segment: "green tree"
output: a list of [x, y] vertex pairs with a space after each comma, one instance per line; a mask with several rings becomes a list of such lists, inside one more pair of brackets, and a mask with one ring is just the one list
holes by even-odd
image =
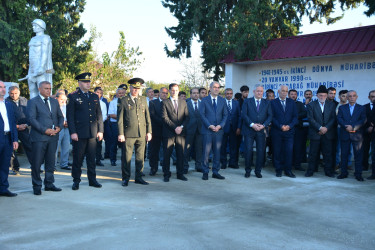
[[[46, 23], [46, 33], [51, 37], [53, 46], [52, 52], [52, 56], [55, 72], [53, 76], [54, 83], [61, 83], [65, 76], [71, 74], [73, 75], [78, 73], [80, 69], [80, 65], [85, 62], [91, 47], [91, 39], [80, 42], [86, 32], [80, 20], [80, 15], [84, 10], [85, 0], [12, 0], [12, 1], [0, 1], [0, 79], [14, 82], [18, 79], [27, 75], [28, 67], [28, 43], [33, 35], [31, 22], [36, 18], [41, 19]], [[27, 88], [27, 82], [23, 82], [20, 87], [23, 89]]]
[[163, 0], [162, 4], [178, 19], [178, 26], [166, 28], [166, 32], [175, 42], [175, 48], [171, 50], [165, 44], [165, 51], [169, 57], [179, 58], [185, 54], [187, 58], [191, 57], [191, 47], [193, 39], [197, 37], [201, 45], [204, 70], [214, 74], [214, 80], [219, 80], [224, 74], [223, 65], [219, 62], [232, 51], [236, 59], [240, 60], [247, 59], [252, 59], [260, 55], [261, 49], [265, 47], [269, 39], [292, 36], [297, 35], [301, 26], [301, 20], [303, 16], [307, 16], [311, 23], [325, 21], [330, 24], [340, 20], [343, 16], [333, 17], [335, 6], [339, 4], [342, 10], [358, 7], [363, 2], [369, 9], [364, 13], [368, 16], [373, 15], [375, 11], [375, 1], [371, 0], [248, 0]]
[[[138, 47], [131, 47], [126, 41], [124, 32], [120, 31], [120, 35], [119, 44], [116, 50], [111, 53], [105, 52], [100, 56], [98, 54], [96, 50], [91, 50], [85, 62], [80, 65], [80, 72], [92, 72], [92, 89], [99, 86], [103, 89], [106, 97], [111, 97], [115, 92], [119, 85], [127, 82], [133, 75], [134, 71], [140, 66], [143, 61], [141, 57], [142, 53]], [[71, 75], [65, 75], [65, 79], [61, 82], [61, 86], [69, 91], [73, 91], [78, 85], [76, 80], [74, 80], [74, 75], [70, 74]], [[90, 32], [90, 40], [93, 42], [94, 48], [101, 38], [101, 33], [97, 31], [95, 27], [91, 27]]]

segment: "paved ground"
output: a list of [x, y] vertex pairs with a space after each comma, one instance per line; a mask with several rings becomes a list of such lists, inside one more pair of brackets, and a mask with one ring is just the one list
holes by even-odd
[[[206, 181], [201, 181], [201, 173], [191, 171], [187, 176], [190, 181], [184, 182], [175, 179], [175, 174], [169, 183], [163, 183], [161, 171], [154, 177], [146, 176], [145, 179], [151, 183], [147, 186], [137, 185], [132, 182], [125, 188], [121, 186], [120, 167], [110, 167], [107, 159], [104, 167], [97, 167], [98, 179], [104, 186], [100, 189], [89, 187], [85, 177], [78, 191], [71, 191], [72, 180], [69, 171], [56, 171], [56, 186], [64, 188], [60, 193], [43, 192], [41, 197], [32, 195], [30, 169], [21, 168], [22, 176], [10, 176], [11, 191], [19, 193], [16, 198], [0, 197], [0, 249], [173, 249], [375, 249], [375, 181], [357, 182], [351, 174], [350, 179], [340, 180], [324, 177], [320, 171], [311, 178], [304, 178], [302, 172], [296, 172], [297, 178], [291, 179], [287, 177], [276, 178], [270, 166], [264, 169], [262, 179], [243, 177], [244, 168], [222, 170], [225, 180], [210, 179]], [[148, 162], [146, 162], [145, 174], [149, 172]], [[365, 172], [364, 177], [368, 176], [371, 172]]]

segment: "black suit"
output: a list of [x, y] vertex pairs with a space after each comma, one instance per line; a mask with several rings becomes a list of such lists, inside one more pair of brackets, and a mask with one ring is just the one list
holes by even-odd
[[32, 184], [34, 190], [40, 190], [42, 186], [42, 181], [40, 175], [40, 168], [43, 163], [45, 163], [45, 175], [44, 184], [46, 188], [52, 187], [54, 182], [55, 156], [59, 135], [58, 133], [53, 136], [46, 135], [45, 133], [47, 129], [53, 129], [57, 127], [61, 129], [63, 128], [64, 118], [57, 100], [53, 98], [49, 98], [49, 108], [39, 94], [27, 103], [27, 113], [29, 117], [29, 121], [31, 125], [30, 138], [32, 145], [32, 152], [33, 156], [31, 168]]
[[149, 111], [151, 120], [152, 128], [152, 139], [149, 146], [151, 148], [150, 155], [149, 163], [151, 170], [151, 171], [156, 173], [158, 169], [159, 155], [162, 139], [163, 124], [162, 115], [162, 102], [159, 98], [149, 102]]
[[[317, 161], [319, 158], [320, 149], [322, 149], [323, 157], [325, 164], [325, 175], [333, 175], [332, 162], [336, 157], [332, 154], [332, 143], [335, 137], [336, 129], [335, 125], [336, 123], [336, 119], [335, 106], [333, 102], [326, 101], [324, 104], [324, 108], [322, 113], [321, 105], [318, 100], [315, 101], [311, 102], [307, 105], [308, 109], [309, 131], [310, 146], [309, 157], [309, 162], [307, 172], [308, 175], [312, 175], [318, 163]], [[327, 127], [327, 132], [323, 135], [319, 135], [319, 129], [322, 127]]]
[[[177, 114], [173, 104], [170, 98], [163, 100], [162, 107], [163, 131], [163, 146], [164, 154], [163, 167], [164, 177], [171, 177], [170, 166], [170, 158], [175, 144], [176, 150], [177, 162], [176, 167], [177, 171], [177, 175], [183, 175], [183, 162], [185, 142], [186, 128], [188, 123], [189, 115], [187, 105], [185, 100], [177, 100], [178, 105]], [[176, 127], [183, 125], [182, 133], [178, 135], [175, 132]]]
[[293, 147], [293, 167], [296, 169], [301, 169], [301, 164], [306, 157], [306, 144], [308, 132], [308, 126], [303, 126], [305, 125], [303, 124], [307, 122], [307, 108], [303, 103], [299, 101], [295, 101], [297, 107], [298, 119], [298, 123], [295, 128], [294, 140]]
[[371, 108], [370, 103], [364, 105], [365, 110], [366, 114], [366, 122], [363, 129], [363, 166], [364, 170], [367, 170], [369, 165], [368, 160], [369, 160], [369, 156], [370, 146], [372, 138], [371, 138], [373, 133], [368, 133], [368, 128], [370, 127], [373, 120], [373, 113]]
[[197, 101], [197, 109], [195, 109], [191, 100], [188, 100], [187, 104], [189, 115], [189, 121], [186, 128], [186, 139], [184, 155], [184, 167], [185, 173], [189, 168], [188, 160], [189, 161], [191, 150], [194, 146], [195, 156], [195, 170], [202, 170], [202, 162], [201, 164], [203, 150], [201, 130], [202, 124], [200, 115], [199, 110], [200, 101]]
[[95, 165], [96, 147], [97, 143], [96, 141], [97, 133], [99, 132], [103, 133], [104, 131], [101, 109], [98, 96], [92, 92], [88, 92], [89, 98], [80, 89], [68, 95], [67, 110], [67, 121], [70, 135], [76, 133], [78, 136], [78, 141], [72, 141], [73, 147], [73, 158], [72, 175], [74, 183], [79, 183], [81, 180], [81, 175], [82, 171], [81, 169], [84, 157], [86, 156], [88, 183], [92, 183], [96, 182], [96, 163]]

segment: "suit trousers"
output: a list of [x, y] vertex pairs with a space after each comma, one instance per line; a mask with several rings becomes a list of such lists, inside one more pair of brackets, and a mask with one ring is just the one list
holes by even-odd
[[190, 134], [186, 135], [186, 139], [184, 155], [184, 170], [188, 172], [189, 167], [189, 163], [188, 163], [192, 149], [194, 146], [195, 160], [195, 169], [197, 170], [201, 170], [202, 168], [202, 136], [198, 131], [194, 134]]
[[252, 135], [246, 135], [244, 136], [245, 144], [245, 171], [248, 173], [252, 172], [251, 171], [251, 166], [253, 162], [253, 146], [254, 140], [256, 143], [256, 156], [255, 173], [261, 173], [261, 170], [264, 166], [265, 159], [266, 137], [265, 133], [263, 131], [259, 131]]
[[111, 162], [116, 162], [117, 158], [118, 139], [118, 126], [117, 122], [111, 122], [111, 139], [110, 156], [109, 154]]
[[96, 182], [96, 166], [95, 162], [96, 146], [97, 145], [96, 138], [82, 138], [77, 141], [72, 141], [73, 147], [73, 157], [72, 172], [73, 182], [80, 183], [81, 179], [83, 161], [86, 155], [87, 170], [87, 174], [89, 183]]
[[9, 185], [8, 180], [9, 169], [11, 156], [13, 151], [13, 144], [11, 141], [11, 136], [10, 134], [6, 135], [5, 136], [3, 132], [2, 134], [0, 134], [3, 138], [3, 143], [0, 144], [0, 192], [4, 192], [8, 190]]
[[212, 149], [213, 155], [213, 162], [212, 171], [215, 175], [219, 172], [220, 168], [220, 155], [222, 143], [223, 132], [224, 131], [220, 130], [218, 132], [209, 134], [204, 134], [203, 137], [203, 148], [202, 167], [203, 173], [209, 173], [209, 157]]
[[372, 176], [375, 176], [375, 137], [374, 135], [371, 141], [371, 146], [372, 152], [371, 150], [372, 154], [371, 152], [372, 162]]
[[149, 144], [150, 148], [152, 149], [150, 153], [149, 165], [151, 169], [151, 171], [155, 171], [156, 172], [158, 171], [159, 157], [160, 147], [161, 149], [162, 137], [160, 136], [153, 136], [152, 139]]
[[303, 161], [306, 157], [306, 145], [308, 133], [308, 127], [296, 127], [295, 130], [294, 140], [293, 147], [293, 167], [298, 168], [300, 168]]
[[277, 132], [279, 133], [274, 132], [272, 135], [273, 155], [273, 161], [276, 173], [277, 173], [281, 174], [283, 170], [286, 172], [291, 171], [293, 152], [293, 144], [294, 136], [289, 134], [284, 134], [288, 132]]
[[40, 174], [41, 165], [44, 163], [45, 172], [45, 176], [44, 183], [45, 187], [52, 187], [54, 182], [55, 156], [58, 142], [57, 138], [53, 138], [59, 135], [52, 136], [48, 141], [42, 141], [32, 142], [33, 156], [33, 161], [31, 167], [31, 173], [33, 189], [36, 190], [40, 190], [42, 186], [42, 182]]
[[224, 132], [222, 141], [221, 152], [220, 161], [223, 166], [227, 166], [228, 161], [227, 160], [227, 146], [229, 142], [229, 156], [230, 154], [229, 162], [229, 166], [232, 166], [237, 167], [238, 165], [238, 155], [239, 151], [237, 145], [237, 140], [236, 131], [233, 131], [233, 128], [231, 127], [230, 131], [227, 133]]
[[341, 162], [340, 164], [341, 174], [346, 175], [348, 175], [348, 171], [347, 169], [348, 163], [348, 159], [347, 155], [350, 154], [350, 145], [352, 145], [354, 155], [355, 165], [355, 170], [354, 175], [358, 177], [363, 175], [362, 174], [362, 163], [363, 157], [362, 144], [362, 140], [354, 140], [348, 139], [350, 140], [342, 140], [340, 141], [341, 145]]
[[324, 167], [325, 174], [330, 175], [333, 173], [333, 169], [331, 168], [335, 155], [332, 154], [332, 148], [333, 140], [329, 140], [324, 134], [323, 136], [321, 136], [320, 140], [311, 140], [310, 138], [310, 143], [309, 156], [307, 172], [309, 174], [313, 174], [315, 170], [318, 166], [320, 158], [320, 153], [321, 151], [323, 155]]
[[59, 137], [58, 144], [56, 152], [56, 163], [57, 161], [58, 150], [60, 147], [60, 158], [59, 162], [60, 168], [64, 167], [68, 167], [69, 155], [70, 140], [70, 136], [68, 128], [63, 128], [59, 133]]
[[96, 162], [97, 162], [101, 161], [102, 157], [102, 150], [103, 140], [99, 141], [97, 139], [96, 154]]
[[30, 131], [27, 127], [26, 129], [22, 131], [18, 131], [18, 137], [22, 144], [22, 145], [27, 157], [30, 164], [32, 163], [32, 147], [29, 134], [30, 134]]
[[185, 136], [177, 135], [173, 137], [163, 137], [163, 148], [164, 152], [163, 169], [164, 177], [169, 177], [171, 176], [170, 167], [170, 160], [174, 147], [176, 151], [176, 169], [177, 175], [182, 175], [183, 173], [184, 156], [185, 140]]
[[362, 162], [364, 169], [368, 169], [369, 165], [369, 161], [370, 153], [369, 154], [370, 150], [371, 140], [371, 135], [367, 133], [364, 133], [363, 140], [363, 144], [362, 149], [363, 147], [363, 160]]
[[128, 138], [127, 136], [126, 141], [122, 143], [121, 150], [122, 148], [121, 162], [122, 176], [122, 180], [129, 180], [131, 175], [131, 160], [133, 153], [133, 148], [135, 151], [135, 180], [141, 179], [144, 165], [144, 158], [145, 142], [146, 142], [144, 137], [132, 138]]
[[110, 126], [110, 122], [111, 121], [107, 120], [105, 121], [104, 122], [104, 134], [103, 134], [105, 145], [105, 152], [104, 154], [105, 158], [109, 158], [110, 153], [111, 141], [112, 135]]

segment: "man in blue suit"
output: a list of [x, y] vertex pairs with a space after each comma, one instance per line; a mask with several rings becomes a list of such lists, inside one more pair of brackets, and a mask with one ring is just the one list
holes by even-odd
[[354, 154], [355, 162], [355, 170], [354, 174], [356, 179], [359, 181], [364, 181], [362, 174], [362, 168], [363, 152], [362, 148], [363, 136], [363, 127], [366, 121], [366, 115], [365, 110], [362, 105], [355, 103], [358, 97], [356, 91], [350, 90], [347, 94], [348, 99], [349, 103], [339, 107], [337, 118], [338, 123], [340, 126], [339, 136], [341, 145], [341, 161], [340, 166], [341, 172], [337, 179], [343, 179], [348, 177], [347, 164], [348, 166], [348, 158], [347, 156], [350, 152], [350, 145], [352, 145]]
[[273, 148], [273, 161], [277, 177], [282, 177], [282, 171], [284, 171], [285, 175], [292, 178], [295, 178], [295, 175], [291, 171], [293, 155], [293, 145], [294, 135], [295, 131], [294, 128], [298, 123], [298, 117], [297, 108], [295, 102], [291, 99], [287, 97], [288, 91], [288, 87], [284, 85], [280, 85], [278, 92], [280, 96], [271, 102], [272, 114], [273, 114], [272, 123], [272, 127], [271, 131]]
[[265, 156], [266, 140], [266, 128], [270, 125], [272, 118], [272, 112], [270, 104], [268, 100], [262, 98], [264, 90], [262, 86], [258, 86], [256, 85], [253, 91], [254, 97], [246, 99], [242, 107], [242, 134], [244, 135], [245, 143], [245, 178], [249, 178], [251, 171], [251, 165], [253, 161], [253, 144], [256, 140], [256, 159], [255, 174], [257, 178], [262, 178], [261, 170], [264, 165]]
[[238, 168], [238, 159], [237, 140], [237, 136], [241, 134], [241, 113], [240, 106], [238, 101], [232, 99], [233, 95], [233, 91], [230, 87], [225, 90], [225, 99], [228, 112], [228, 117], [226, 123], [224, 127], [224, 133], [222, 142], [221, 153], [221, 168], [224, 169], [227, 167], [227, 146], [229, 141], [229, 154], [230, 152], [229, 167], [232, 168]]
[[12, 104], [4, 99], [6, 92], [6, 88], [4, 83], [0, 80], [0, 196], [13, 197], [18, 194], [13, 193], [8, 190], [9, 187], [8, 178], [10, 161], [13, 150], [17, 150], [18, 146], [18, 137], [15, 120], [14, 110]]
[[213, 157], [212, 178], [221, 179], [226, 179], [219, 174], [220, 166], [220, 153], [222, 141], [223, 133], [223, 128], [225, 125], [228, 115], [225, 99], [219, 96], [218, 96], [220, 89], [220, 84], [214, 81], [210, 85], [210, 95], [202, 99], [199, 109], [201, 117], [202, 123], [202, 128], [201, 132], [203, 136], [203, 152], [202, 169], [203, 173], [202, 180], [208, 180], [209, 166], [209, 156], [212, 148], [213, 152]]

